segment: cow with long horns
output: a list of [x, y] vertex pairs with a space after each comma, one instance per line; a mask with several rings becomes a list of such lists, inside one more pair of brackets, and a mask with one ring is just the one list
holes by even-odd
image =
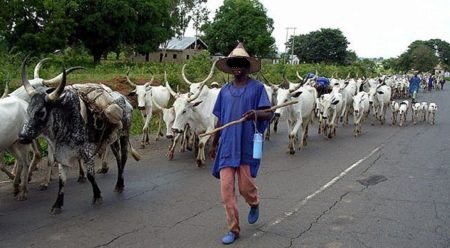
[[[105, 120], [93, 120], [94, 115], [88, 104], [82, 101], [76, 87], [66, 87], [66, 71], [63, 70], [61, 82], [54, 91], [34, 88], [27, 79], [26, 70], [26, 58], [22, 64], [22, 83], [27, 93], [31, 97], [28, 109], [29, 119], [22, 128], [19, 137], [20, 143], [28, 143], [42, 134], [47, 140], [55, 152], [54, 157], [59, 164], [59, 189], [57, 198], [51, 209], [51, 213], [60, 213], [64, 202], [64, 189], [67, 177], [67, 166], [76, 164], [80, 159], [87, 168], [87, 177], [93, 187], [93, 204], [102, 204], [101, 192], [95, 180], [94, 172], [95, 156], [98, 152], [104, 150], [109, 141], [107, 137], [112, 137], [110, 131], [115, 127]], [[111, 148], [116, 158], [118, 169], [118, 178], [115, 187], [115, 192], [122, 192], [124, 188], [123, 172], [126, 163], [129, 140], [128, 131], [131, 124], [131, 115], [123, 114], [122, 119], [122, 129], [117, 136], [117, 140], [113, 141]], [[127, 108], [122, 103], [116, 102], [123, 109]], [[85, 116], [81, 113], [86, 111]]]

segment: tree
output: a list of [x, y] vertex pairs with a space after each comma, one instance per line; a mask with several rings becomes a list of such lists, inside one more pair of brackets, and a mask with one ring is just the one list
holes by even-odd
[[77, 24], [74, 34], [74, 39], [80, 40], [89, 51], [93, 58], [95, 63], [99, 63], [102, 55], [107, 52], [117, 48], [121, 42], [125, 40], [127, 34], [134, 34], [137, 18], [136, 12], [129, 3], [130, 1], [105, 0], [101, 1], [81, 0], [77, 0], [78, 4], [76, 7], [70, 10], [70, 14]]
[[408, 46], [408, 50], [399, 56], [396, 61], [394, 68], [399, 71], [419, 70], [420, 71], [432, 71], [435, 66], [439, 63], [439, 59], [436, 55], [437, 53], [432, 42], [426, 41], [422, 41], [418, 40], [413, 42]]
[[266, 15], [267, 11], [261, 3], [257, 0], [224, 0], [223, 4], [216, 13], [213, 21], [202, 26], [201, 30], [204, 32], [204, 39], [208, 46], [208, 50], [213, 53], [229, 54], [236, 46], [238, 40], [244, 42], [246, 50], [253, 56], [258, 57], [267, 57], [275, 53], [275, 39], [271, 36], [273, 29], [273, 20]]
[[65, 47], [69, 37], [71, 34], [75, 24], [74, 21], [66, 16], [66, 6], [69, 6], [74, 2], [70, 1], [52, 1], [48, 0], [42, 1], [24, 0], [22, 1], [2, 1], [2, 7], [0, 11], [1, 16], [0, 19], [0, 37], [4, 37], [3, 38], [8, 50], [13, 50], [20, 51], [24, 53], [33, 53], [35, 54], [53, 52], [57, 49], [61, 49]]
[[[308, 34], [291, 37], [288, 42], [289, 47], [292, 42], [295, 42], [294, 52], [302, 62], [313, 63], [318, 63], [323, 62], [326, 64], [337, 64], [344, 65], [348, 59], [352, 59], [353, 56], [351, 51], [346, 51], [349, 43], [346, 38], [339, 29], [322, 28], [318, 31], [313, 31]], [[288, 53], [291, 53], [290, 48]]]

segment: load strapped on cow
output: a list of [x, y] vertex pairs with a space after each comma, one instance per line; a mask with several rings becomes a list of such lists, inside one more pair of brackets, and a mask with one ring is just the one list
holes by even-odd
[[118, 105], [113, 97], [109, 92], [108, 89], [101, 85], [87, 83], [89, 84], [80, 84], [72, 85], [78, 92], [79, 97], [85, 104], [87, 108], [87, 116], [83, 116], [86, 124], [92, 126], [95, 130], [99, 130], [101, 135], [97, 136], [90, 134], [90, 141], [102, 143], [105, 139], [107, 145], [117, 140], [118, 131], [123, 127], [122, 119], [123, 115], [123, 109]]

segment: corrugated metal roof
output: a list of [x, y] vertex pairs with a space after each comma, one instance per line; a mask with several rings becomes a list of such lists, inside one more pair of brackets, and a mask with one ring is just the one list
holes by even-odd
[[[169, 50], [184, 50], [186, 49], [193, 44], [196, 40], [197, 38], [197, 42], [201, 42], [206, 48], [207, 46], [200, 38], [192, 37], [184, 37], [178, 38], [174, 37], [169, 41], [166, 49]], [[163, 48], [162, 46], [159, 48]]]

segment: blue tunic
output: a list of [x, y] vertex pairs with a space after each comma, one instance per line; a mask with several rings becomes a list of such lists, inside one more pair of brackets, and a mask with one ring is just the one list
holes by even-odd
[[[212, 170], [212, 175], [217, 178], [220, 178], [220, 169], [227, 167], [238, 167], [242, 164], [246, 164], [250, 165], [252, 177], [256, 177], [260, 163], [260, 159], [253, 159], [253, 137], [255, 132], [254, 121], [246, 121], [241, 123], [230, 126], [220, 131], [219, 145], [217, 155]], [[252, 109], [261, 109], [271, 107], [268, 96], [262, 83], [253, 79], [249, 79], [249, 82], [244, 86], [240, 88], [235, 87], [232, 83], [228, 83], [221, 88], [213, 110], [213, 114], [218, 117], [220, 124], [223, 125], [241, 118], [243, 114]], [[263, 133], [269, 124], [269, 121], [258, 121], [256, 124], [259, 132]]]
[[415, 91], [418, 92], [420, 85], [421, 79], [417, 76], [415, 76], [411, 78], [409, 82], [410, 82], [409, 88], [409, 92], [412, 93]]

